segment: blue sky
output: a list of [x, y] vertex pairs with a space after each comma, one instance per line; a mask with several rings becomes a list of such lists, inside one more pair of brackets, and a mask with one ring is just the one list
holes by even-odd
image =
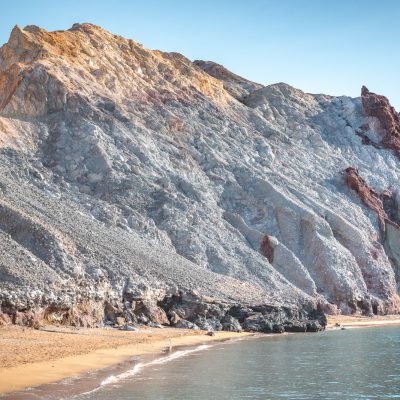
[[30, 24], [38, 25], [49, 30], [67, 29], [75, 22], [92, 22], [118, 34], [138, 41], [148, 48], [179, 52], [191, 59], [213, 60], [224, 65], [229, 69], [249, 79], [265, 84], [283, 81], [307, 92], [359, 96], [363, 83], [372, 91], [386, 95], [395, 107], [400, 111], [400, 53], [399, 49], [400, 33], [400, 0], [202, 0], [131, 0], [68, 0], [15, 0], [2, 5], [0, 19], [0, 42], [5, 43], [14, 24], [24, 26]]

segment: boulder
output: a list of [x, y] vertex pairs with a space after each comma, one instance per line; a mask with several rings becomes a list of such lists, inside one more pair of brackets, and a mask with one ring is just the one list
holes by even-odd
[[142, 324], [148, 324], [150, 321], [148, 317], [142, 313], [137, 315], [137, 321]]
[[167, 315], [169, 319], [171, 325], [176, 325], [182, 318], [174, 311], [169, 311]]
[[135, 327], [130, 325], [124, 324], [126, 325], [124, 325], [120, 327], [119, 326], [119, 330], [130, 331], [138, 331], [138, 328]]
[[307, 330], [309, 332], [317, 332], [323, 330], [323, 326], [318, 322], [320, 321], [314, 320], [308, 320], [306, 324]]
[[162, 325], [157, 323], [151, 322], [150, 322], [147, 324], [151, 327], [158, 328], [158, 329], [162, 329], [165, 327]]
[[39, 325], [39, 318], [41, 318], [32, 311], [19, 312], [17, 311], [14, 315], [14, 320], [13, 322], [17, 325], [33, 327], [38, 327]]
[[223, 322], [223, 330], [227, 331], [238, 332], [242, 332], [242, 327], [237, 319], [229, 315], [226, 315], [222, 322]]
[[275, 324], [274, 326], [273, 324], [273, 333], [283, 333], [285, 332], [285, 328], [284, 326], [279, 324]]
[[289, 321], [291, 322], [287, 322], [284, 324], [284, 328], [286, 332], [306, 332], [307, 330], [307, 325], [305, 322], [301, 321]]
[[4, 313], [0, 313], [0, 326], [7, 325], [11, 324], [12, 322], [12, 321], [9, 315]]
[[180, 317], [192, 321], [199, 316], [207, 318], [214, 317], [220, 320], [223, 318], [226, 312], [224, 305], [215, 302], [213, 298], [200, 296], [194, 291], [187, 293], [180, 293], [180, 295], [175, 295], [163, 301], [163, 308], [171, 312], [175, 312]]
[[135, 314], [144, 316], [150, 321], [156, 324], [165, 325], [170, 325], [170, 321], [167, 316], [166, 312], [160, 307], [154, 303], [145, 301], [138, 301], [134, 310]]
[[250, 316], [246, 318], [242, 324], [244, 330], [247, 331], [256, 332], [271, 333], [273, 329], [271, 322], [266, 319], [261, 313], [257, 313], [254, 315]]
[[240, 305], [235, 305], [230, 308], [228, 312], [228, 314], [235, 318], [241, 323], [247, 318], [250, 316], [255, 314], [255, 313], [252, 309], [245, 306], [238, 304]]
[[115, 323], [117, 315], [118, 315], [119, 311], [116, 307], [107, 301], [104, 305], [104, 317], [105, 321], [110, 321], [111, 323]]
[[183, 319], [182, 319], [174, 326], [177, 328], [183, 329], [187, 329], [200, 330], [200, 328], [195, 324], [187, 320]]
[[220, 331], [224, 328], [223, 327], [221, 323], [218, 319], [214, 317], [206, 319], [207, 318], [201, 317], [197, 317], [193, 322], [200, 327], [200, 329], [204, 330], [213, 331]]
[[274, 324], [283, 324], [284, 322], [293, 318], [293, 316], [290, 310], [283, 307], [274, 306], [268, 305], [259, 305], [261, 306], [253, 307], [254, 311], [261, 313], [263, 314], [266, 319], [270, 321]]

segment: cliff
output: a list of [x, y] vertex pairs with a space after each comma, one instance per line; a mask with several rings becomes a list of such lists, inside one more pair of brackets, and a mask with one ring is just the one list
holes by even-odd
[[[308, 318], [316, 310], [332, 313], [397, 313], [400, 308], [396, 278], [399, 258], [396, 249], [398, 238], [396, 184], [400, 175], [398, 157], [386, 135], [396, 136], [391, 126], [371, 123], [371, 114], [378, 119], [383, 115], [363, 99], [308, 94], [282, 83], [264, 86], [246, 80], [211, 62], [190, 61], [180, 54], [149, 50], [136, 42], [117, 36], [91, 24], [76, 24], [67, 31], [50, 32], [34, 26], [13, 28], [9, 41], [0, 50], [0, 296], [3, 320], [25, 323], [40, 318], [88, 326], [120, 317], [144, 322], [177, 323], [182, 319], [212, 324], [231, 329], [258, 313], [273, 320]], [[355, 170], [349, 179], [348, 167]], [[387, 109], [396, 120], [395, 110]]]

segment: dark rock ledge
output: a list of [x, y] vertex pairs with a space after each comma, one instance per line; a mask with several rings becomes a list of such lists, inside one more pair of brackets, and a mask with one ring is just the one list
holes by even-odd
[[178, 328], [199, 329], [210, 331], [221, 331], [273, 333], [294, 332], [317, 332], [323, 330], [326, 324], [326, 317], [323, 311], [315, 310], [305, 311], [282, 306], [268, 305], [251, 305], [235, 304], [200, 295], [194, 291], [188, 292], [177, 292], [173, 294], [167, 294], [160, 300], [155, 300], [147, 290], [140, 290], [129, 287], [125, 287], [123, 294], [122, 301], [108, 300], [101, 302], [88, 299], [80, 303], [71, 305], [62, 305], [55, 302], [20, 306], [4, 298], [0, 300], [0, 325], [14, 324], [38, 328], [46, 324], [66, 325], [81, 327], [101, 327], [106, 325], [118, 327], [144, 325], [156, 327], [173, 326]]

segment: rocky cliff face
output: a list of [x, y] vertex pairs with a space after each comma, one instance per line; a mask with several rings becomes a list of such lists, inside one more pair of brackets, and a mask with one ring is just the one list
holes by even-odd
[[[314, 309], [347, 313], [392, 313], [400, 310], [396, 279], [398, 268], [397, 184], [400, 174], [398, 158], [382, 138], [382, 129], [393, 136], [390, 126], [371, 123], [372, 109], [364, 99], [307, 94], [282, 83], [264, 87], [242, 78], [211, 62], [192, 62], [179, 54], [148, 50], [136, 42], [112, 34], [90, 24], [76, 24], [68, 31], [48, 32], [38, 27], [14, 28], [8, 42], [0, 49], [0, 295], [2, 312], [18, 321], [36, 317], [85, 324], [121, 316], [176, 323], [188, 313], [176, 304], [203, 304], [201, 314], [223, 304], [217, 320], [229, 327], [235, 326], [230, 318], [239, 318], [230, 308], [234, 303], [266, 315], [280, 309], [309, 313]], [[362, 191], [347, 173], [349, 167], [355, 169]], [[366, 146], [367, 139], [377, 144]], [[372, 115], [379, 120], [381, 111]], [[189, 316], [192, 322], [200, 315]]]

